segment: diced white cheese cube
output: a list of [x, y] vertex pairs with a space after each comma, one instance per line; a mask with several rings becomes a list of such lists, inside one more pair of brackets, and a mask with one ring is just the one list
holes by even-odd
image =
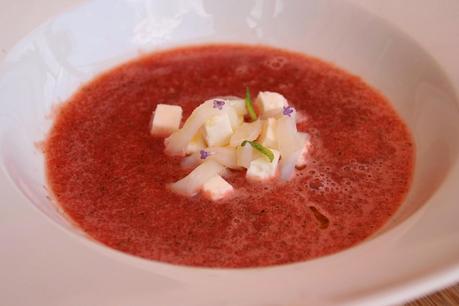
[[310, 139], [310, 135], [306, 133], [298, 132], [299, 136], [302, 140], [304, 143], [304, 145], [299, 157], [296, 163], [295, 167], [299, 169], [303, 168], [306, 166], [307, 162], [307, 154], [309, 150], [311, 144]]
[[151, 124], [151, 134], [159, 136], [167, 136], [179, 129], [180, 124], [182, 117], [182, 108], [176, 105], [158, 104], [154, 112], [153, 117]]
[[203, 194], [209, 199], [213, 201], [215, 201], [219, 200], [223, 198], [233, 191], [233, 187], [219, 175], [216, 175], [209, 180], [203, 184], [202, 189]]
[[186, 154], [191, 154], [197, 152], [198, 152], [203, 149], [206, 148], [206, 145], [202, 135], [201, 132], [199, 132], [195, 134], [195, 135], [187, 146], [186, 149]]
[[263, 146], [273, 148], [277, 148], [278, 144], [276, 138], [276, 134], [275, 130], [276, 126], [276, 121], [278, 121], [274, 118], [269, 118], [263, 121], [263, 125], [259, 141]]
[[280, 153], [276, 150], [271, 149], [274, 155], [274, 159], [271, 163], [268, 158], [264, 156], [251, 161], [249, 167], [247, 171], [246, 176], [248, 180], [257, 181], [267, 180], [272, 178], [276, 176], [277, 168], [280, 156]]
[[282, 114], [283, 107], [289, 105], [285, 97], [278, 93], [274, 92], [264, 91], [266, 92], [260, 92], [257, 97], [256, 102], [255, 102], [260, 110], [262, 118], [276, 117]]
[[204, 137], [208, 146], [210, 147], [217, 146], [224, 146], [228, 144], [233, 131], [229, 117], [227, 113], [222, 113], [222, 114], [214, 116], [210, 118], [205, 122], [204, 127]]

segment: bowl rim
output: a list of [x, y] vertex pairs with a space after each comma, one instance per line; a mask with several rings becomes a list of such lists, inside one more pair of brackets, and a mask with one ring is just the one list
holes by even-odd
[[[5, 168], [4, 164], [0, 163], [3, 174], [15, 189], [15, 193], [20, 195], [39, 212], [44, 215], [46, 220], [72, 237], [76, 237], [79, 241], [100, 253], [107, 255], [119, 261], [148, 270], [153, 270], [158, 273], [157, 267], [162, 267], [185, 270], [194, 274], [199, 273], [220, 272], [238, 274], [242, 272], [253, 272], [282, 269], [288, 266], [294, 266], [312, 263], [323, 260], [336, 255], [336, 253], [316, 258], [303, 262], [297, 262], [273, 266], [240, 268], [236, 269], [228, 268], [218, 268], [198, 267], [179, 265], [156, 261], [142, 258], [113, 249], [104, 245], [88, 236], [83, 236], [65, 228], [50, 218], [41, 210], [31, 203], [32, 200], [25, 195], [19, 188], [10, 174]], [[361, 300], [361, 304], [383, 301], [386, 303], [397, 303], [405, 301], [418, 296], [420, 292], [428, 293], [454, 283], [459, 279], [459, 258], [453, 263], [449, 263], [437, 268], [430, 272], [426, 272], [414, 279], [406, 281], [401, 285], [379, 291]], [[32, 35], [41, 28], [55, 20], [62, 13], [57, 16], [34, 28], [34, 30], [24, 36], [7, 54], [4, 59], [10, 54], [15, 52], [15, 48], [23, 41], [28, 39]], [[423, 50], [425, 49], [403, 32], [380, 18], [369, 12], [365, 11], [365, 14], [369, 14], [372, 18], [376, 18], [405, 35], [407, 39], [411, 40]], [[361, 246], [366, 240], [363, 242], [341, 251], [338, 254], [349, 252]], [[450, 172], [459, 172], [457, 160], [450, 170]], [[2, 75], [6, 60], [0, 61], [0, 75]], [[422, 207], [410, 217], [421, 214], [426, 205]], [[86, 3], [75, 6], [70, 10], [74, 11], [87, 4]], [[433, 56], [432, 58], [435, 63], [442, 72], [444, 71]], [[387, 233], [393, 231], [401, 225], [396, 226], [388, 230]], [[451, 173], [448, 173], [446, 180], [450, 177]], [[427, 202], [431, 202], [430, 198]]]

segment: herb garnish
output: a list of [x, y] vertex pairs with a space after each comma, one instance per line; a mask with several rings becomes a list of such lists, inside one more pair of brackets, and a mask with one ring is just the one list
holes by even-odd
[[246, 145], [248, 143], [255, 149], [266, 156], [269, 160], [271, 163], [274, 159], [274, 155], [272, 151], [271, 150], [255, 141], [250, 141], [246, 140], [241, 143], [241, 145], [242, 147]]
[[247, 109], [250, 119], [253, 121], [257, 120], [257, 115], [254, 109], [253, 103], [251, 98], [250, 91], [248, 87], [246, 87], [246, 94], [245, 101], [245, 105]]

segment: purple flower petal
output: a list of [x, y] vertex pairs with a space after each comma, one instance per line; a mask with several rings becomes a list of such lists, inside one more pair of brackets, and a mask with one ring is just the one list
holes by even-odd
[[291, 106], [284, 106], [283, 109], [283, 115], [285, 115], [289, 117], [291, 117], [291, 115], [294, 111], [294, 108]]
[[219, 108], [217, 109], [222, 110], [223, 106], [225, 105], [225, 101], [221, 100], [219, 100], [215, 99], [214, 101], [213, 99], [213, 108]]
[[200, 150], [200, 159], [206, 160], [205, 159], [210, 156], [209, 152], [208, 152], [204, 150]]

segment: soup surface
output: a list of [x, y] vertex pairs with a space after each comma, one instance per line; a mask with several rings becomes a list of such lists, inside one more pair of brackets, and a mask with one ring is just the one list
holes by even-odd
[[[109, 71], [81, 88], [59, 111], [46, 143], [46, 161], [49, 186], [56, 200], [72, 221], [90, 236], [110, 247], [141, 257], [177, 264], [214, 267], [253, 267], [301, 261], [343, 250], [363, 240], [380, 228], [399, 207], [409, 187], [413, 171], [414, 147], [409, 131], [384, 97], [356, 76], [314, 58], [277, 49], [232, 45], [211, 45], [171, 50], [142, 57]], [[174, 194], [166, 186], [184, 177], [189, 171], [181, 169], [179, 158], [165, 156], [163, 138], [154, 138], [149, 133], [149, 121], [157, 103], [179, 104], [184, 108], [184, 119], [203, 101], [216, 96], [243, 96], [247, 85], [255, 96], [259, 91], [274, 91], [282, 94], [307, 118], [297, 127], [311, 135], [311, 146], [308, 165], [289, 182], [248, 183], [242, 172], [232, 172], [227, 179], [236, 190], [233, 196], [214, 203], [198, 195], [190, 199]]]

